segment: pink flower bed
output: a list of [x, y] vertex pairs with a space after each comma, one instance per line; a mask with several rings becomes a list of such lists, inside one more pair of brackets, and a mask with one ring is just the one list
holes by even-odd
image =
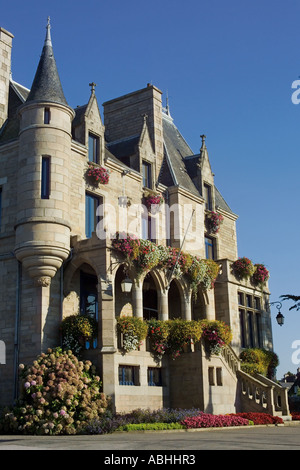
[[185, 426], [189, 429], [198, 428], [220, 427], [237, 426], [245, 426], [249, 425], [249, 420], [242, 417], [231, 415], [215, 415], [204, 413], [202, 413], [197, 416], [184, 419], [181, 424]]

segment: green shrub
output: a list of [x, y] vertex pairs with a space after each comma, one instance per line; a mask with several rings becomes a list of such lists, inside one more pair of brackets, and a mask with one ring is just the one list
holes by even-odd
[[159, 430], [186, 429], [184, 428], [186, 427], [179, 423], [141, 423], [137, 424], [128, 424], [121, 426], [116, 430], [121, 431], [134, 431], [153, 430]]
[[270, 351], [260, 348], [247, 348], [241, 352], [240, 357], [241, 361], [241, 369], [245, 372], [251, 375], [255, 375], [256, 372], [267, 377], [272, 378], [274, 370], [279, 364], [278, 356], [274, 352]]

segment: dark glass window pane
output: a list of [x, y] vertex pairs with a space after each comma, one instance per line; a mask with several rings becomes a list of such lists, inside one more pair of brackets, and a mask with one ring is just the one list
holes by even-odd
[[89, 160], [90, 162], [99, 163], [99, 137], [89, 134], [88, 149]]
[[1, 231], [2, 221], [2, 189], [0, 186], [0, 229]]
[[215, 255], [214, 254], [214, 242], [212, 238], [206, 237], [205, 238], [205, 243], [206, 259], [214, 259]]
[[211, 186], [204, 184], [204, 196], [203, 194], [205, 201], [205, 209], [208, 210], [212, 210], [212, 201], [211, 190]]
[[245, 327], [245, 321], [244, 314], [245, 314], [244, 310], [239, 310], [240, 320], [240, 325], [241, 343], [241, 347], [244, 348], [246, 347]]
[[147, 162], [143, 162], [142, 165], [143, 184], [143, 186], [151, 189], [152, 187], [152, 181], [151, 168], [151, 164]]
[[135, 367], [133, 366], [119, 366], [119, 384], [122, 385], [135, 385]]
[[49, 199], [50, 193], [50, 157], [48, 156], [43, 156], [42, 158], [41, 179], [41, 198], [44, 199]]
[[50, 124], [50, 108], [45, 108], [44, 111], [44, 124]]
[[161, 386], [162, 384], [162, 380], [161, 369], [157, 367], [149, 367], [148, 370], [148, 385], [151, 386]]
[[249, 338], [249, 345], [252, 349], [254, 347], [254, 343], [253, 326], [253, 312], [249, 311], [247, 312], [248, 316], [248, 320]]
[[103, 198], [99, 198], [95, 196], [89, 195], [91, 194], [86, 194], [86, 218], [85, 223], [86, 233], [86, 237], [89, 238], [93, 235], [91, 234], [96, 231], [96, 229], [97, 225], [100, 220], [100, 217], [98, 213], [98, 208]]

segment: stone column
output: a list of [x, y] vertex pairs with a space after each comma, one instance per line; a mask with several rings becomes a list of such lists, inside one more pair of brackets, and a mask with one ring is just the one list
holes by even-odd
[[159, 297], [160, 301], [159, 320], [165, 321], [169, 319], [168, 302], [168, 291], [166, 290], [159, 292], [160, 298]]
[[183, 316], [185, 320], [191, 320], [192, 318], [191, 298], [191, 293], [187, 293], [189, 294], [185, 294], [182, 300], [182, 308]]
[[205, 306], [206, 314], [206, 319], [212, 321], [216, 319], [215, 312], [215, 307], [214, 290], [212, 289], [207, 291], [207, 295], [208, 303], [207, 302]]
[[134, 281], [132, 287], [132, 295], [133, 315], [136, 317], [143, 318], [143, 292], [142, 283], [135, 280]]

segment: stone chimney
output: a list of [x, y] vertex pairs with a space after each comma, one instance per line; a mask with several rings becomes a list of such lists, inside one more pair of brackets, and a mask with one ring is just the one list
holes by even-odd
[[147, 122], [149, 133], [156, 159], [157, 179], [163, 159], [163, 139], [162, 116], [162, 102], [161, 97], [162, 93], [159, 89], [149, 83], [146, 88], [125, 95], [107, 102], [103, 103], [104, 111], [104, 121], [106, 137], [108, 143], [141, 134], [144, 122], [144, 116], [147, 115]]
[[11, 70], [11, 56], [12, 40], [14, 36], [9, 32], [4, 29], [5, 28], [0, 27], [0, 129], [8, 117], [8, 103], [9, 89], [9, 85]]

